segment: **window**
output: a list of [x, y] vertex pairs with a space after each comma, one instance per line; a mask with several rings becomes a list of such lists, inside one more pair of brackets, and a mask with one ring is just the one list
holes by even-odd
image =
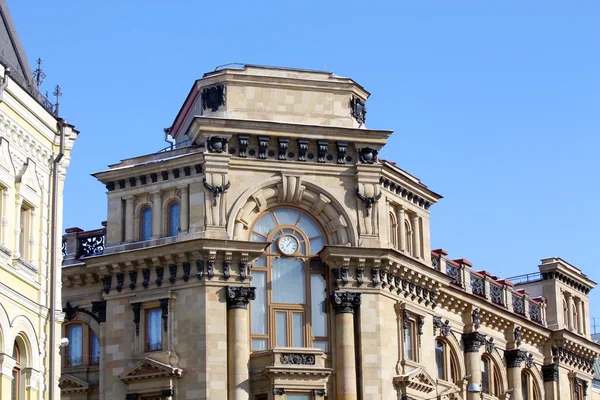
[[415, 324], [413, 320], [410, 320], [408, 324], [408, 329], [404, 329], [404, 340], [406, 352], [406, 358], [409, 360], [416, 361], [416, 355], [415, 332]]
[[310, 400], [310, 398], [308, 394], [287, 394], [286, 392], [286, 400]]
[[406, 252], [410, 254], [412, 254], [413, 234], [410, 222], [407, 220], [404, 221], [405, 227], [405, 240]]
[[447, 343], [441, 339], [437, 339], [435, 343], [435, 354], [437, 377], [439, 379], [455, 383], [458, 381], [458, 364], [455, 356], [450, 349]]
[[393, 246], [391, 247], [397, 248], [398, 246], [397, 229], [397, 225], [396, 218], [394, 214], [390, 212], [389, 215], [389, 243]]
[[271, 347], [313, 347], [328, 351], [327, 291], [324, 267], [315, 255], [325, 246], [325, 239], [321, 229], [314, 220], [302, 212], [292, 208], [277, 208], [266, 213], [257, 220], [250, 234], [251, 241], [273, 243], [259, 260], [253, 266], [253, 284], [256, 288], [256, 298], [251, 304], [251, 347], [252, 351], [265, 350]]
[[162, 312], [160, 308], [155, 308], [146, 310], [146, 342], [145, 347], [146, 351], [158, 351], [162, 350]]
[[521, 376], [521, 380], [522, 400], [540, 400], [539, 392], [537, 387], [531, 374], [527, 371], [522, 371]]
[[168, 229], [167, 236], [177, 236], [180, 230], [180, 205], [178, 202], [174, 201], [169, 204], [168, 209], [168, 225], [167, 223]]
[[25, 205], [23, 205], [20, 210], [19, 223], [20, 228], [19, 249], [20, 258], [24, 260], [28, 260], [29, 241], [30, 231], [31, 208]]
[[15, 400], [19, 400], [23, 398], [23, 393], [21, 389], [21, 372], [22, 368], [21, 363], [21, 351], [16, 341], [14, 344], [12, 356], [16, 363], [12, 371], [12, 378], [13, 376], [12, 385], [12, 396], [11, 398]]
[[90, 330], [90, 364], [95, 364], [93, 365], [99, 364], [100, 358], [100, 349], [99, 342], [98, 338], [96, 334]]
[[144, 241], [149, 240], [152, 236], [152, 209], [148, 206], [144, 206], [140, 213], [140, 240]]
[[494, 396], [498, 396], [502, 393], [500, 375], [499, 370], [494, 362], [488, 357], [482, 357], [481, 361], [482, 381], [482, 393], [489, 394]]
[[563, 298], [563, 312], [564, 326], [568, 328], [569, 321], [568, 314], [568, 305], [567, 301]]
[[69, 343], [67, 349], [67, 366], [72, 367], [83, 365], [83, 326], [80, 324], [72, 324], [67, 326], [67, 336]]

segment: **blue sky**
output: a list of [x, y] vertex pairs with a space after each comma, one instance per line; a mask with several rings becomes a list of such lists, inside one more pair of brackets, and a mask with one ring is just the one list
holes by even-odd
[[[62, 86], [61, 115], [82, 131], [72, 154], [65, 193], [65, 227], [97, 228], [106, 217], [105, 188], [89, 175], [123, 159], [165, 148], [162, 128], [169, 127], [195, 79], [221, 64], [235, 62], [329, 70], [354, 79], [373, 93], [368, 102], [367, 127], [396, 130], [381, 155], [422, 179], [430, 188], [446, 197], [431, 209], [432, 247], [444, 247], [453, 258], [467, 257], [478, 268], [506, 277], [536, 271], [541, 257], [559, 256], [583, 270], [591, 279], [600, 282], [600, 271], [596, 264], [600, 219], [594, 208], [599, 193], [600, 47], [599, 3], [591, 1], [378, 1], [234, 1], [230, 2], [141, 0], [62, 1], [8, 0], [9, 7], [32, 66], [40, 56], [47, 76], [43, 87], [51, 92], [56, 82]], [[592, 293], [593, 306], [600, 306], [600, 289]]]

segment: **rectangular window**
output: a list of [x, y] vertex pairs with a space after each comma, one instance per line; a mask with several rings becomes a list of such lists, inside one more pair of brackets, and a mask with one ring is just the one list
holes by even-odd
[[436, 340], [435, 345], [436, 368], [437, 376], [438, 379], [444, 380], [446, 379], [445, 374], [445, 353], [444, 344], [438, 340]]
[[67, 349], [67, 366], [73, 367], [75, 366], [79, 366], [83, 364], [83, 345], [82, 347], [83, 339], [83, 332], [81, 324], [73, 324], [68, 326], [67, 327], [67, 336], [69, 343]]
[[100, 349], [99, 342], [98, 338], [96, 334], [90, 330], [90, 363], [96, 365], [94, 364], [99, 364], [100, 354]]
[[292, 343], [293, 347], [304, 347], [303, 334], [303, 325], [304, 327], [303, 318], [303, 313], [292, 313]]
[[490, 392], [488, 364], [487, 360], [483, 359], [481, 361], [482, 388], [482, 392], [486, 394], [489, 394]]
[[416, 361], [415, 353], [414, 338], [414, 329], [415, 325], [413, 321], [409, 321], [408, 328], [404, 330], [405, 337], [405, 341], [406, 357], [409, 360]]
[[146, 351], [157, 351], [162, 350], [162, 313], [161, 309], [150, 309], [146, 311]]
[[287, 312], [276, 312], [276, 343], [277, 347], [287, 347]]
[[29, 259], [28, 258], [29, 238], [30, 233], [29, 229], [30, 219], [30, 209], [24, 206], [20, 209], [20, 228], [19, 251], [20, 257], [25, 260]]
[[306, 394], [286, 394], [286, 399], [289, 400], [310, 400], [310, 395]]

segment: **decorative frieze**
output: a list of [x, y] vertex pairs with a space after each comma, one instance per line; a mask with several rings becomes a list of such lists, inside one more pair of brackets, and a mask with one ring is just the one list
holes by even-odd
[[227, 286], [227, 305], [228, 309], [240, 308], [247, 309], [248, 303], [256, 297], [255, 293], [256, 287], [236, 286]]
[[282, 353], [280, 356], [280, 361], [282, 364], [303, 365], [315, 365], [315, 356], [311, 354], [287, 353]]
[[462, 338], [464, 345], [464, 349], [465, 353], [474, 353], [479, 352], [480, 347], [486, 343], [486, 336], [480, 333], [475, 331], [476, 332], [463, 333]]
[[361, 294], [357, 292], [347, 292], [337, 291], [331, 294], [331, 302], [334, 307], [336, 314], [345, 313], [354, 313], [355, 309], [359, 307], [361, 303]]
[[551, 350], [555, 362], [561, 362], [567, 365], [575, 367], [581, 369], [586, 372], [592, 372], [594, 364], [594, 359], [579, 355], [572, 351], [562, 347], [553, 346]]

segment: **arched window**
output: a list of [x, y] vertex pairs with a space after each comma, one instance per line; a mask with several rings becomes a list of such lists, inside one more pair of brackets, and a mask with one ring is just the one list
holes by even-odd
[[140, 212], [140, 240], [144, 241], [149, 240], [152, 236], [152, 209], [148, 206], [144, 206]]
[[567, 301], [563, 298], [563, 312], [564, 326], [568, 328], [569, 321], [568, 314], [568, 305]]
[[169, 204], [168, 209], [168, 225], [167, 223], [168, 229], [167, 236], [177, 236], [180, 230], [180, 205], [178, 202], [174, 201]]
[[256, 298], [251, 304], [251, 349], [256, 351], [276, 347], [313, 347], [328, 351], [328, 334], [325, 269], [316, 255], [325, 246], [325, 238], [320, 227], [311, 217], [297, 209], [289, 208], [278, 208], [269, 211], [260, 217], [252, 229], [250, 239], [256, 242], [273, 242], [262, 257], [252, 266], [253, 284], [256, 288]]
[[540, 400], [539, 391], [532, 375], [528, 371], [524, 370], [521, 374], [521, 380], [522, 400]]
[[499, 370], [496, 364], [487, 356], [483, 356], [481, 359], [482, 383], [482, 391], [483, 393], [498, 397], [502, 392], [500, 374]]
[[406, 251], [408, 254], [412, 254], [413, 234], [412, 228], [410, 222], [407, 220], [404, 221], [405, 227], [405, 241]]
[[97, 336], [88, 325], [78, 322], [70, 323], [65, 327], [65, 334], [69, 341], [68, 345], [66, 348], [65, 367], [73, 367], [99, 365], [100, 361], [100, 344]]
[[12, 371], [12, 378], [13, 376], [12, 385], [12, 399], [17, 400], [21, 400], [24, 396], [24, 392], [22, 389], [22, 381], [21, 376], [23, 361], [22, 359], [23, 355], [21, 350], [19, 346], [15, 340], [13, 348], [13, 352], [12, 356], [16, 363]]
[[389, 230], [388, 228], [389, 236], [389, 242], [392, 247], [397, 248], [398, 246], [397, 227], [397, 223], [395, 215], [391, 212], [389, 214]]
[[443, 339], [439, 338], [435, 342], [435, 354], [437, 377], [439, 379], [454, 383], [458, 383], [458, 363], [456, 357], [451, 350], [447, 343]]

